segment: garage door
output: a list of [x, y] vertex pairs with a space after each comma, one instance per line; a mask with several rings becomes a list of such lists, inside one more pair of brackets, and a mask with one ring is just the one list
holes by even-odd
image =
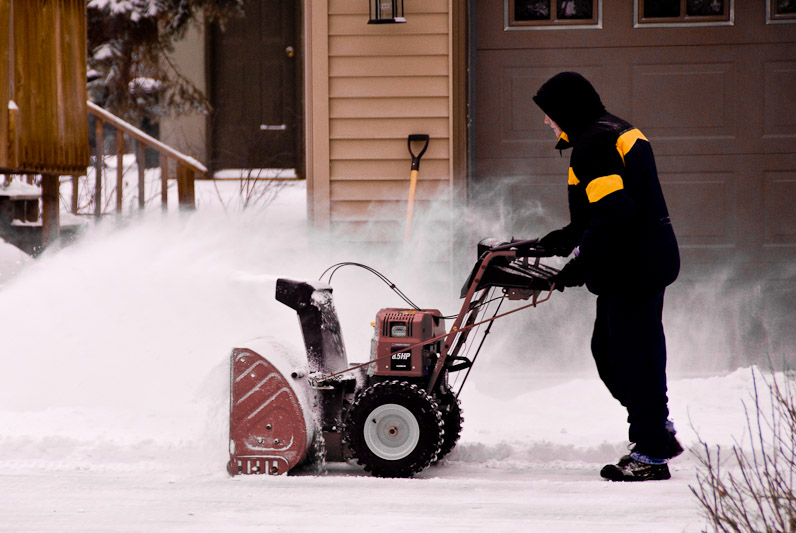
[[796, 1], [636, 0], [621, 2], [593, 0], [479, 0], [474, 7], [475, 23], [474, 59], [476, 76], [473, 96], [476, 112], [473, 176], [469, 186], [470, 199], [502, 206], [515, 236], [532, 236], [561, 225], [568, 219], [565, 188], [568, 153], [561, 157], [553, 148], [555, 141], [530, 97], [547, 78], [562, 70], [580, 71], [595, 84], [608, 110], [636, 124], [651, 141], [657, 157], [660, 175], [682, 251], [684, 277], [698, 277], [709, 266], [735, 265], [740, 276], [762, 273], [767, 277], [794, 278], [789, 269], [796, 265], [796, 22]]

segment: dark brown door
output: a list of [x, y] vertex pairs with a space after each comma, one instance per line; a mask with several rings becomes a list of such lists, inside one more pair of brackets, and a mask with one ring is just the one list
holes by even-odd
[[298, 2], [290, 0], [248, 0], [245, 4], [245, 16], [228, 22], [223, 31], [215, 25], [210, 31], [210, 95], [212, 110], [210, 117], [210, 143], [211, 165], [214, 170], [229, 168], [297, 168], [301, 121], [297, 104], [297, 67], [299, 56], [296, 26]]

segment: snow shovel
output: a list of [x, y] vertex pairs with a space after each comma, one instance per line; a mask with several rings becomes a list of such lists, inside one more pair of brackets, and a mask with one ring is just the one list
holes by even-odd
[[[408, 137], [408, 146], [409, 152], [412, 158], [410, 177], [410, 184], [406, 220], [404, 239], [404, 245], [408, 242], [410, 234], [414, 208], [415, 194], [419, 170], [420, 159], [428, 148], [429, 138], [429, 134], [410, 134]], [[412, 148], [412, 142], [424, 143], [419, 153], [415, 154]]]

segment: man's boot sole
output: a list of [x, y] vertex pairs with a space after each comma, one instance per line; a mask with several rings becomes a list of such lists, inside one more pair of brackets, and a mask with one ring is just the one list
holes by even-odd
[[626, 475], [620, 468], [615, 465], [605, 465], [600, 472], [601, 477], [611, 481], [632, 482], [659, 480], [667, 480], [671, 478], [671, 475], [667, 467], [658, 474], [647, 476], [638, 476]]

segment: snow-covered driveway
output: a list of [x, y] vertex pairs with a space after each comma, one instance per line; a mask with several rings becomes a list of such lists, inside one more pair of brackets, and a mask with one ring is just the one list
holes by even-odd
[[[625, 415], [598, 380], [588, 354], [588, 319], [579, 331], [565, 330], [558, 325], [571, 319], [577, 292], [559, 294], [547, 305], [494, 330], [461, 397], [465, 421], [460, 443], [446, 460], [411, 480], [373, 479], [351, 464], [328, 464], [325, 472], [274, 478], [227, 476], [228, 355], [236, 342], [264, 335], [300, 354], [304, 352], [295, 313], [272, 299], [276, 275], [313, 279], [336, 260], [359, 260], [380, 268], [422, 305], [456, 312], [458, 287], [436, 286], [436, 293], [411, 285], [417, 279], [401, 269], [413, 261], [361, 256], [361, 250], [307, 235], [303, 227], [303, 189], [285, 189], [265, 216], [200, 212], [190, 217], [149, 216], [119, 229], [107, 226], [92, 229], [80, 243], [23, 264], [3, 242], [0, 247], [0, 333], [0, 532], [354, 531], [697, 531], [705, 525], [688, 485], [695, 483], [696, 461], [688, 452], [672, 463], [672, 480], [637, 484], [614, 484], [598, 479], [599, 467], [627, 452]], [[748, 401], [753, 387], [749, 368], [712, 375], [673, 372], [670, 381], [670, 408], [684, 446], [697, 444], [696, 431], [711, 444], [730, 445], [745, 429], [742, 401]], [[351, 362], [367, 358], [373, 317], [379, 308], [402, 304], [385, 287], [358, 274], [341, 272], [335, 279], [335, 298]], [[670, 358], [677, 369], [705, 355], [675, 342]], [[536, 346], [511, 345], [519, 328], [534, 332]], [[593, 311], [591, 303], [576, 310], [586, 316]]]

